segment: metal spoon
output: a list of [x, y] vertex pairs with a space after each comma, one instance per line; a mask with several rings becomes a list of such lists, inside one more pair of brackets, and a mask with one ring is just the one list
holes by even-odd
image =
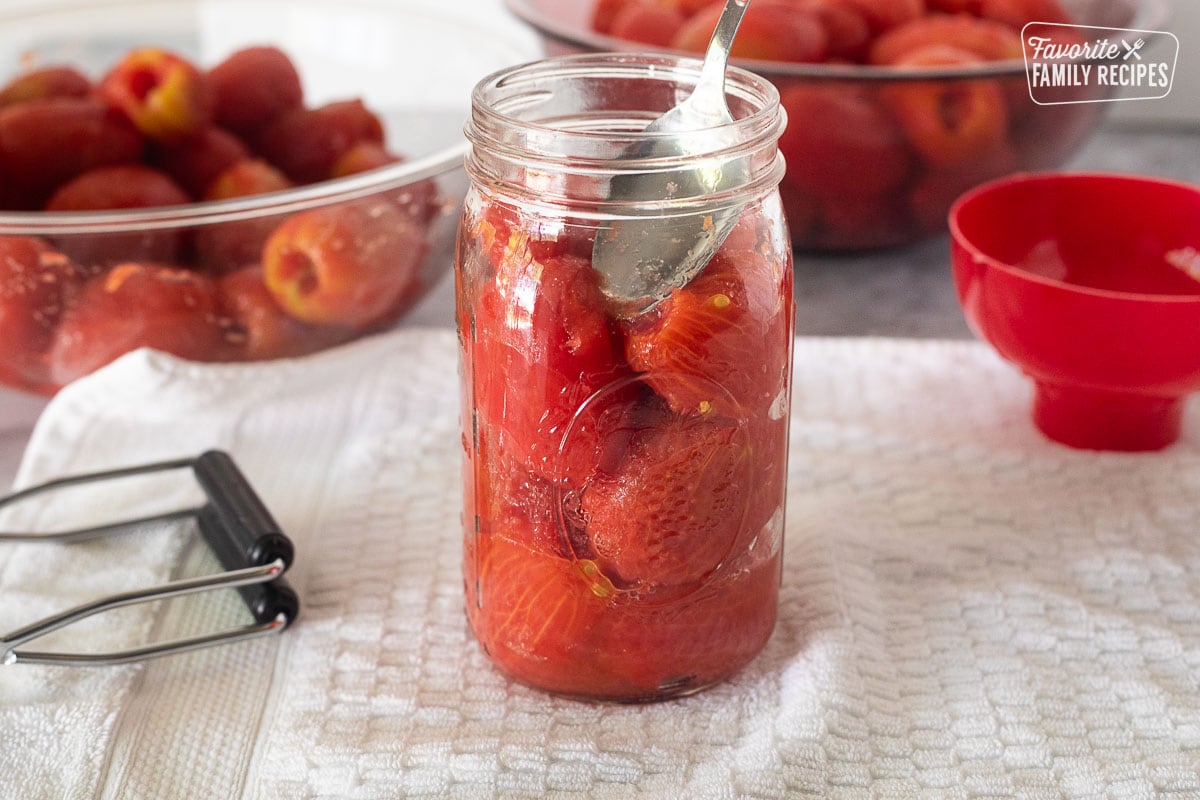
[[[625, 310], [633, 314], [644, 312], [687, 282], [707, 264], [737, 221], [741, 209], [736, 207], [675, 217], [624, 218], [607, 223], [598, 232], [593, 251], [593, 265], [603, 277], [603, 292]], [[630, 158], [678, 158], [713, 153], [737, 144], [731, 132], [723, 128], [734, 120], [725, 99], [725, 76], [730, 48], [750, 0], [727, 0], [708, 47], [697, 84], [686, 99], [650, 123], [644, 131], [654, 135], [630, 152]], [[703, 159], [682, 169], [619, 175], [612, 180], [609, 193], [610, 200], [645, 202], [707, 196], [746, 182], [749, 169], [745, 159]]]

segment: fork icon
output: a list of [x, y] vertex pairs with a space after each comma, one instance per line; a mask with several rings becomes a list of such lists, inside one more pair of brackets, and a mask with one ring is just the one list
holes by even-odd
[[1126, 52], [1123, 58], [1127, 61], [1132, 57], [1135, 57], [1138, 61], [1142, 60], [1142, 57], [1139, 52], [1145, 44], [1145, 39], [1139, 38], [1131, 45], [1125, 41], [1121, 41], [1126, 50]]

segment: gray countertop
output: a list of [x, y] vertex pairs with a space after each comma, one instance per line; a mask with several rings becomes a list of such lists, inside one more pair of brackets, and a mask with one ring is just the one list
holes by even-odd
[[[797, 334], [803, 335], [874, 335], [894, 337], [957, 338], [971, 337], [959, 308], [950, 272], [948, 236], [942, 235], [903, 248], [839, 255], [796, 253]], [[1105, 171], [1151, 175], [1200, 183], [1200, 128], [1184, 127], [1168, 129], [1123, 122], [1103, 126], [1063, 169], [1074, 171]]]

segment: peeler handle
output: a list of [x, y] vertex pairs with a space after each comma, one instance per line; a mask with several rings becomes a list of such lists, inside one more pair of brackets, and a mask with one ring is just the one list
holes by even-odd
[[209, 450], [197, 457], [193, 465], [194, 474], [208, 497], [208, 504], [198, 512], [199, 528], [206, 541], [224, 567], [231, 570], [254, 566], [263, 566], [280, 559], [287, 568], [293, 560], [294, 548], [242, 473], [228, 454], [218, 450]]
[[290, 625], [299, 615], [299, 599], [297, 594], [284, 579], [279, 578], [269, 582], [239, 587], [239, 591], [245, 604], [259, 624], [268, 624], [280, 617], [284, 618], [284, 628]]

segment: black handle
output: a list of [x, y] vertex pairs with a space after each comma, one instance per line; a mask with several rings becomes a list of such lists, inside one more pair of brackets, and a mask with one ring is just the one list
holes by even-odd
[[198, 523], [203, 536], [224, 567], [229, 570], [266, 565], [278, 559], [290, 566], [294, 556], [293, 546], [229, 455], [220, 450], [210, 450], [196, 458], [193, 467], [197, 480], [208, 496], [208, 503], [198, 514]]
[[285, 630], [298, 617], [300, 602], [297, 594], [284, 579], [280, 578], [270, 582], [239, 587], [239, 591], [246, 605], [258, 623], [266, 624], [283, 615]]

